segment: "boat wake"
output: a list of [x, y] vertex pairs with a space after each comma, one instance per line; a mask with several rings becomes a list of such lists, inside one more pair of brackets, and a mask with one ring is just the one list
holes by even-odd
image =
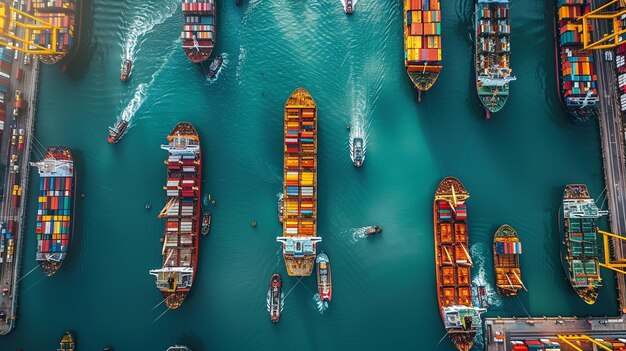
[[155, 26], [161, 24], [174, 15], [178, 6], [180, 1], [170, 0], [164, 3], [159, 2], [157, 6], [142, 5], [139, 13], [133, 18], [132, 22], [127, 31], [128, 35], [125, 40], [123, 45], [122, 60], [127, 59], [134, 61], [136, 55], [140, 50], [137, 49], [138, 45], [143, 39], [146, 34], [154, 29]]
[[220, 73], [227, 67], [229, 62], [228, 57], [229, 56], [227, 53], [223, 53], [221, 54], [220, 54], [223, 59], [222, 64], [218, 70], [216, 74], [213, 78], [208, 78], [207, 76], [207, 81], [211, 84], [215, 83], [219, 78]]
[[490, 310], [497, 310], [501, 309], [503, 305], [503, 301], [497, 293], [487, 277], [485, 266], [485, 259], [486, 255], [480, 244], [476, 244], [470, 247], [470, 254], [474, 263], [474, 276], [472, 280], [472, 285], [479, 288], [477, 293], [474, 293], [472, 297], [474, 306], [485, 306]]
[[321, 314], [322, 314], [328, 309], [329, 305], [330, 304], [326, 301], [321, 301], [319, 293], [317, 293], [313, 296], [312, 300], [312, 304], [317, 311]]
[[[345, 0], [340, 0], [341, 3], [343, 8], [345, 9], [346, 4]], [[356, 5], [358, 1], [358, 0], [354, 0], [353, 3], [353, 8], [354, 10]]]
[[368, 227], [360, 227], [356, 228], [351, 228], [342, 232], [342, 234], [349, 235], [351, 238], [352, 242], [356, 242], [362, 239], [366, 238], [366, 231]]
[[[236, 71], [236, 76], [237, 78], [241, 78], [242, 72], [242, 68], [246, 58], [246, 49], [242, 46], [240, 46], [240, 49], [238, 59], [238, 63]], [[240, 83], [241, 85], [241, 80]]]

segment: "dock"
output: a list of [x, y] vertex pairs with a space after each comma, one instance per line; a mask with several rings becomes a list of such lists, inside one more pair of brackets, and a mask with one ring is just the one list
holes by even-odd
[[[18, 165], [19, 173], [9, 173], [11, 168], [7, 167], [4, 179], [4, 195], [0, 201], [0, 219], [4, 224], [10, 220], [15, 221], [16, 226], [13, 234], [15, 241], [14, 257], [12, 262], [5, 262], [0, 264], [0, 283], [3, 289], [7, 288], [9, 292], [0, 296], [0, 325], [0, 335], [5, 335], [14, 329], [16, 323], [18, 304], [18, 295], [22, 257], [22, 253], [26, 216], [26, 207], [30, 169], [29, 164], [34, 133], [34, 126], [37, 104], [36, 98], [38, 93], [40, 63], [38, 59], [33, 59], [30, 65], [24, 65], [23, 54], [19, 52], [18, 59], [13, 63], [14, 69], [20, 68], [24, 70], [24, 78], [19, 82], [13, 74], [11, 78], [9, 95], [14, 94], [15, 90], [20, 90], [24, 99], [28, 102], [27, 110], [12, 122], [7, 123], [13, 119], [13, 97], [6, 105], [7, 116], [5, 126], [2, 149], [7, 151], [1, 153], [2, 157], [9, 157], [12, 153], [11, 148], [16, 149], [16, 145], [11, 145], [11, 132], [13, 128], [24, 129], [24, 148], [20, 154]], [[14, 184], [20, 184], [22, 188], [22, 194], [17, 208], [12, 205], [11, 190]]]

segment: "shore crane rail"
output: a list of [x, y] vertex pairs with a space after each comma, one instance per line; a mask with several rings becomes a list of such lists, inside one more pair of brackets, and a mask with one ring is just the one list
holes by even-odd
[[[622, 17], [626, 17], [626, 0], [611, 0], [604, 5], [577, 18], [581, 20], [583, 49], [588, 50], [611, 49], [621, 44], [620, 37], [626, 33], [626, 29]], [[612, 28], [609, 28], [611, 34], [606, 34], [599, 40], [593, 41], [589, 32], [590, 20], [610, 20], [612, 24]], [[618, 11], [613, 11], [608, 8], [614, 5], [617, 5]]]
[[[3, 2], [0, 2], [0, 46], [2, 46], [28, 54], [39, 55], [61, 55], [65, 52], [58, 51], [56, 45], [59, 34], [60, 28], [50, 23], [25, 12], [12, 7]], [[48, 47], [37, 44], [34, 40], [34, 31], [38, 31], [41, 33], [50, 33], [51, 39], [50, 43], [54, 43]], [[24, 29], [23, 33], [17, 34], [17, 30], [13, 33], [10, 29], [20, 27]], [[12, 43], [9, 39], [13, 39]], [[19, 42], [22, 44], [20, 48]]]
[[574, 342], [578, 342], [582, 341], [591, 343], [598, 347], [598, 350], [603, 350], [612, 351], [612, 348], [609, 348], [600, 342], [592, 338], [587, 335], [581, 334], [570, 335], [566, 334], [556, 334], [557, 338], [565, 343], [577, 351], [584, 351], [583, 349], [577, 346]]

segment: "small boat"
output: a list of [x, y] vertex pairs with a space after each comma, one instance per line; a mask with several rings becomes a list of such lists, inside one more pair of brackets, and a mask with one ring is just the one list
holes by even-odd
[[364, 142], [363, 138], [357, 137], [353, 138], [351, 148], [351, 157], [353, 162], [356, 167], [362, 167], [364, 160]]
[[382, 233], [382, 228], [379, 226], [370, 226], [365, 228], [365, 235], [368, 236], [372, 236], [377, 234]]
[[201, 228], [201, 233], [202, 235], [206, 235], [209, 233], [211, 226], [211, 213], [210, 211], [203, 213], [203, 216]]
[[344, 9], [346, 14], [352, 14], [354, 10], [353, 5], [353, 0], [345, 0], [345, 4]]
[[320, 301], [331, 301], [332, 295], [332, 277], [330, 264], [329, 257], [324, 252], [320, 252], [317, 256], [316, 260], [317, 266], [317, 278], [318, 290], [320, 297]]
[[516, 296], [519, 290], [522, 288], [526, 289], [521, 279], [520, 263], [519, 256], [522, 252], [521, 244], [517, 232], [510, 226], [506, 224], [500, 227], [495, 233], [493, 241], [494, 267], [496, 282], [496, 290], [499, 295], [507, 297]]
[[128, 126], [128, 121], [123, 119], [119, 119], [114, 127], [109, 127], [109, 133], [108, 142], [109, 144], [116, 143], [119, 141], [125, 132]]
[[70, 332], [66, 332], [62, 337], [60, 341], [60, 348], [56, 351], [74, 351], [75, 349], [75, 344], [73, 336]]
[[282, 279], [280, 275], [276, 273], [272, 275], [270, 282], [270, 286], [268, 294], [270, 299], [269, 300], [269, 305], [270, 317], [271, 321], [275, 323], [280, 320], [280, 315], [282, 311]]
[[127, 81], [130, 76], [132, 72], [132, 61], [127, 59], [123, 62], [121, 70], [121, 81], [123, 82]]
[[172, 346], [168, 347], [167, 351], [190, 351], [192, 350], [188, 347], [183, 345], [174, 345], [176, 346]]
[[214, 79], [217, 75], [221, 68], [223, 63], [223, 57], [220, 55], [212, 61], [208, 68], [209, 72], [208, 71], [207, 77], [210, 79]]
[[278, 201], [278, 218], [280, 223], [284, 222], [283, 221], [284, 207], [284, 199], [283, 194], [280, 194]]

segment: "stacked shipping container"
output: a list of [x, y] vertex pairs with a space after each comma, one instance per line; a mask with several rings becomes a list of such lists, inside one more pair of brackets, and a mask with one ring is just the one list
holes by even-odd
[[[38, 45], [48, 48], [56, 48], [57, 51], [67, 54], [74, 43], [75, 26], [78, 21], [79, 12], [82, 0], [31, 0], [27, 2], [28, 12], [32, 11], [36, 17], [55, 26], [60, 28], [56, 39], [56, 43], [52, 43], [52, 33], [48, 30], [33, 30], [31, 34], [31, 40]], [[43, 63], [54, 63], [60, 60], [63, 56], [55, 57], [42, 57]]]
[[617, 53], [616, 58], [617, 73], [618, 81], [618, 92], [622, 114], [623, 118], [626, 114], [626, 43], [625, 43], [618, 46], [616, 50]]
[[590, 51], [583, 51], [583, 45], [581, 36], [582, 30], [578, 17], [590, 11], [590, 0], [557, 0], [557, 23], [556, 23], [558, 66], [560, 73], [558, 77], [561, 96], [568, 111], [574, 119], [582, 121], [588, 119], [594, 114], [598, 100], [597, 87], [597, 78], [595, 70], [593, 56]]
[[215, 23], [215, 0], [185, 0], [182, 6], [184, 17], [184, 24], [181, 36], [183, 43], [183, 49], [186, 53], [188, 58], [193, 62], [200, 62], [206, 60], [210, 55], [215, 44], [215, 36], [216, 32]]
[[438, 65], [441, 61], [442, 52], [441, 47], [441, 16], [439, 0], [405, 0], [405, 65], [408, 67], [415, 64], [421, 64]]
[[38, 202], [37, 221], [36, 228], [38, 251], [40, 253], [64, 253], [68, 251], [68, 246], [72, 220], [73, 178], [69, 176], [67, 177], [40, 177], [40, 184]]

